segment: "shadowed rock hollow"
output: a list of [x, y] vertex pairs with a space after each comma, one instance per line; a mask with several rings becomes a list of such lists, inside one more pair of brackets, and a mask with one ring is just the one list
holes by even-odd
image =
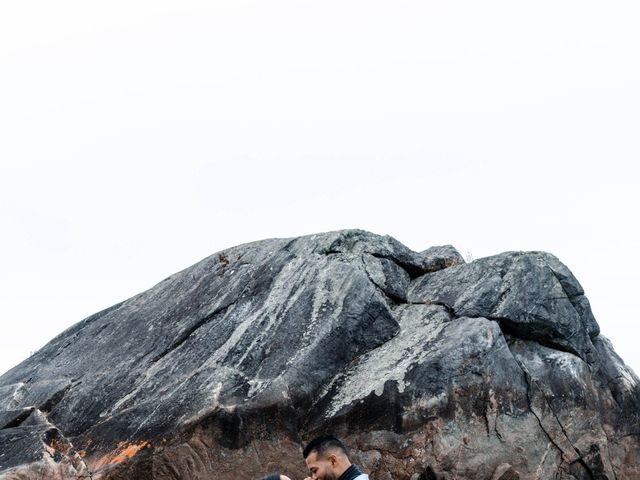
[[351, 230], [287, 239], [266, 240], [224, 250], [168, 278], [151, 289], [79, 322], [0, 378], [0, 479], [218, 479], [255, 478], [278, 468], [299, 479], [305, 475], [300, 446], [316, 434], [332, 431], [346, 440], [355, 461], [376, 480], [507, 479], [640, 479], [640, 390], [637, 377], [626, 367], [600, 332], [579, 282], [555, 256], [541, 252], [510, 252], [466, 263], [453, 247], [434, 247], [416, 254], [392, 238]]

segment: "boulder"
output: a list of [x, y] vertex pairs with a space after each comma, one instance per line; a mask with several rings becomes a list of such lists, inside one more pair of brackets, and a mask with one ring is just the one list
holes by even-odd
[[510, 252], [466, 263], [452, 246], [434, 247], [417, 254], [392, 238], [358, 230], [346, 230], [296, 238], [264, 240], [223, 250], [160, 282], [151, 289], [79, 322], [0, 378], [0, 479], [164, 479], [255, 478], [278, 469], [297, 479], [306, 476], [301, 449], [316, 434], [331, 432], [343, 438], [355, 462], [374, 479], [640, 479], [640, 390], [637, 377], [614, 352], [609, 341], [602, 336], [580, 283], [555, 256], [541, 252]]

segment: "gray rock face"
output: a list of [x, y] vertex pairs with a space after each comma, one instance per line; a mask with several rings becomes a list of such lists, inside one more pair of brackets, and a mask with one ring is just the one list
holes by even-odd
[[297, 478], [305, 475], [300, 446], [316, 434], [331, 431], [344, 438], [355, 460], [374, 479], [640, 479], [640, 389], [636, 375], [622, 363], [600, 332], [582, 288], [570, 271], [551, 254], [511, 252], [466, 263], [450, 245], [415, 253], [393, 239], [353, 229], [291, 239], [268, 240], [230, 248], [168, 278], [151, 289], [80, 322], [0, 378], [0, 478], [189, 479], [256, 477], [278, 468]]
[[457, 316], [483, 317], [500, 322], [503, 329], [516, 335], [574, 353], [590, 363], [595, 350], [591, 340], [599, 335], [599, 328], [591, 312], [588, 301], [581, 286], [566, 267], [550, 254], [534, 252], [513, 252], [478, 260], [468, 265], [459, 265], [422, 277], [411, 285], [408, 297], [411, 302], [433, 302], [447, 306]]

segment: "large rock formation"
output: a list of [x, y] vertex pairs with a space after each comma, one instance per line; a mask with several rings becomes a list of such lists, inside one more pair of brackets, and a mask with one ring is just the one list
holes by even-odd
[[581, 286], [567, 268], [552, 255], [539, 252], [511, 252], [466, 263], [452, 247], [435, 247], [417, 254], [393, 239], [359, 231], [342, 231], [290, 239], [267, 240], [224, 250], [166, 279], [149, 290], [78, 323], [0, 378], [0, 479], [217, 479], [254, 478], [279, 468], [295, 478], [306, 476], [300, 446], [314, 435], [330, 431], [343, 437], [357, 463], [374, 479], [505, 479], [640, 479], [640, 389], [636, 375], [626, 367], [600, 332]]

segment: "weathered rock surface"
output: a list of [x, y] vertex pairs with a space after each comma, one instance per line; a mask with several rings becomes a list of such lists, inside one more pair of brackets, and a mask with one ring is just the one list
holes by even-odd
[[640, 479], [640, 385], [601, 334], [579, 282], [555, 256], [539, 252], [511, 252], [466, 263], [453, 247], [435, 247], [417, 254], [393, 239], [359, 231], [342, 231], [290, 239], [268, 240], [230, 248], [168, 278], [151, 289], [80, 322], [0, 378], [0, 479], [168, 479], [255, 478], [276, 468], [302, 479], [301, 444], [316, 434], [332, 430], [352, 448], [352, 456], [374, 480], [481, 479]]

